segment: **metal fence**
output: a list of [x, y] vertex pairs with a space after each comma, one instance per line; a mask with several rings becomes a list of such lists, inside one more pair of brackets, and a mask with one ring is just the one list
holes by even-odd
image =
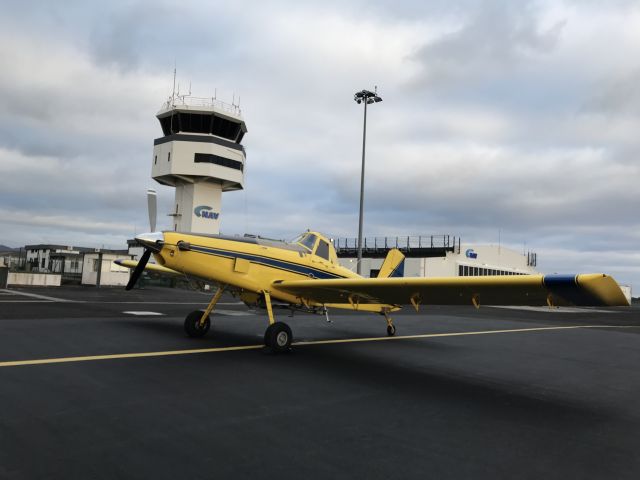
[[[362, 249], [368, 251], [388, 250], [392, 248], [397, 248], [402, 251], [407, 251], [425, 249], [455, 249], [459, 254], [460, 246], [460, 238], [449, 235], [433, 235], [429, 236], [406, 236], [384, 237], [363, 237]], [[332, 240], [337, 252], [357, 250], [358, 242], [358, 238], [339, 238]]]

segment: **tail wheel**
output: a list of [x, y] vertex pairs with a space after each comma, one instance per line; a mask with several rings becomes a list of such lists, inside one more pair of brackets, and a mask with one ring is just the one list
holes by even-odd
[[203, 311], [200, 310], [189, 313], [185, 319], [184, 326], [185, 331], [189, 337], [196, 338], [201, 338], [209, 331], [210, 327], [210, 320], [209, 316], [206, 317], [205, 321], [201, 326], [200, 322], [203, 314]]
[[290, 349], [293, 338], [291, 329], [285, 322], [276, 322], [269, 326], [265, 333], [265, 345], [270, 348], [273, 352], [278, 353], [289, 351]]
[[390, 336], [394, 336], [396, 332], [396, 327], [393, 325], [388, 325], [387, 328], [387, 335]]

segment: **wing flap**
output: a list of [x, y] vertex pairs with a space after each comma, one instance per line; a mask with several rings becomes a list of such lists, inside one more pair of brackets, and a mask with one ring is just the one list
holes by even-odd
[[567, 305], [588, 306], [627, 306], [628, 302], [617, 283], [612, 277], [602, 274], [583, 274], [572, 276], [541, 275], [468, 277], [416, 278], [369, 278], [326, 280], [285, 281], [274, 284], [274, 288], [306, 300], [326, 304], [370, 304], [374, 303], [390, 305], [424, 304], [429, 305], [463, 305], [476, 304], [489, 305], [544, 305], [549, 304], [561, 306]]

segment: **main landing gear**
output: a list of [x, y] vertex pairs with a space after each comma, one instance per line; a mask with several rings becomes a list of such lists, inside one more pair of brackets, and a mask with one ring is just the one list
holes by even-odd
[[275, 322], [266, 329], [264, 337], [264, 342], [266, 347], [271, 349], [275, 353], [281, 353], [290, 350], [291, 343], [293, 338], [291, 329], [285, 322]]
[[384, 315], [387, 322], [387, 335], [390, 336], [394, 336], [396, 333], [396, 328], [390, 316], [388, 311], [383, 311], [382, 314]]
[[189, 337], [195, 338], [199, 338], [204, 336], [208, 332], [210, 328], [210, 318], [208, 315], [204, 317], [204, 321], [202, 321], [203, 315], [203, 310], [196, 310], [189, 313], [185, 319], [184, 326], [185, 331]]
[[[265, 347], [274, 353], [281, 353], [290, 351], [293, 339], [291, 328], [284, 322], [276, 321], [273, 312], [270, 293], [266, 291], [262, 292], [264, 299], [264, 303], [268, 314], [269, 324], [264, 335], [264, 341]], [[209, 330], [211, 324], [210, 315], [223, 294], [225, 287], [223, 286], [218, 288], [215, 294], [205, 310], [197, 310], [189, 313], [185, 319], [184, 328], [188, 336], [195, 338], [203, 337]], [[394, 336], [396, 333], [396, 328], [387, 310], [379, 312], [385, 317], [387, 324], [387, 336]], [[328, 321], [328, 314], [325, 307], [325, 314]]]
[[[275, 321], [269, 292], [264, 291], [263, 294], [269, 320], [269, 325], [265, 332], [264, 339], [265, 347], [274, 353], [282, 353], [290, 350], [293, 338], [291, 329], [286, 323]], [[223, 286], [218, 289], [205, 310], [197, 310], [190, 313], [185, 317], [184, 327], [185, 331], [189, 337], [196, 338], [201, 338], [209, 331], [211, 323], [210, 319], [210, 315], [223, 294], [225, 287]]]
[[274, 353], [281, 353], [290, 351], [293, 338], [291, 328], [284, 322], [275, 321], [269, 292], [265, 291], [263, 293], [269, 321], [269, 325], [265, 332], [264, 339], [265, 347]]
[[219, 287], [205, 310], [197, 310], [189, 313], [185, 319], [184, 326], [185, 331], [189, 337], [196, 338], [201, 338], [209, 331], [211, 322], [210, 321], [210, 315], [218, 301], [219, 301], [224, 291], [224, 287]]

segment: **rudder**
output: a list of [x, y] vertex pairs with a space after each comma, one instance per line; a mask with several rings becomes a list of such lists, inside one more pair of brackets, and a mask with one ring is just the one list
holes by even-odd
[[381, 278], [404, 277], [404, 265], [405, 257], [400, 250], [394, 248], [389, 251], [379, 271], [377, 278]]

